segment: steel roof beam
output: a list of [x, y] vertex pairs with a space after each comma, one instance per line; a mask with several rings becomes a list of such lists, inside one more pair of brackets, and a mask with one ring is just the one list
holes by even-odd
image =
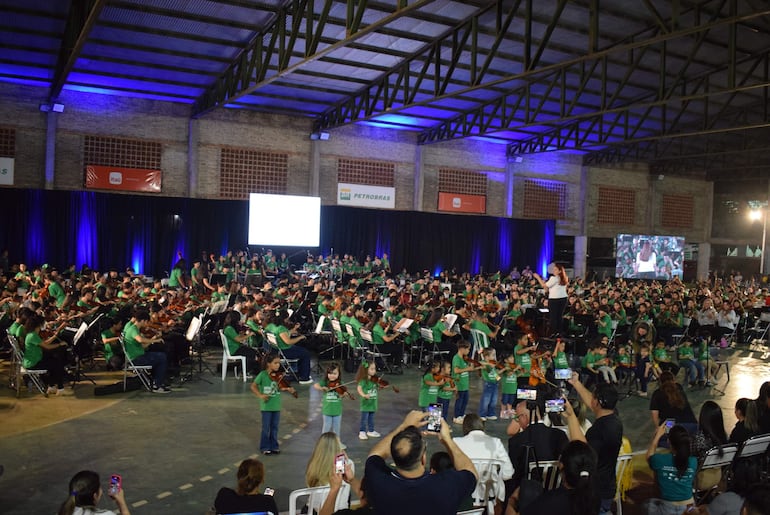
[[72, 69], [93, 26], [96, 22], [104, 5], [104, 0], [72, 0], [65, 27], [58, 59], [55, 67], [49, 96], [51, 101], [55, 101], [61, 92], [69, 74]]
[[[234, 101], [290, 73], [294, 72], [340, 48], [345, 47], [363, 37], [385, 27], [397, 19], [430, 3], [435, 0], [396, 0], [391, 13], [386, 14], [380, 19], [361, 28], [350, 26], [346, 27], [346, 37], [320, 50], [317, 47], [334, 0], [325, 0], [321, 10], [322, 15], [316, 19], [315, 0], [291, 0], [285, 8], [278, 12], [273, 22], [254, 38], [248, 46], [217, 81], [196, 101], [193, 110], [193, 116], [199, 116], [217, 107]], [[298, 41], [298, 35], [304, 24], [308, 39], [304, 41], [306, 50], [305, 58], [291, 65], [289, 59]], [[366, 9], [366, 3], [354, 0], [346, 0], [347, 4], [362, 9]], [[268, 70], [274, 58], [278, 63], [278, 70], [268, 76]]]

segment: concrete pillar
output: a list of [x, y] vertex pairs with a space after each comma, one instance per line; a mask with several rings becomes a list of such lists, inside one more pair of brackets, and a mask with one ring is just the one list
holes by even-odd
[[587, 245], [588, 237], [584, 235], [575, 236], [574, 241], [574, 261], [573, 265], [574, 271], [574, 277], [585, 277], [587, 270]]
[[[320, 140], [311, 140], [311, 149], [310, 172], [310, 196], [320, 196]], [[335, 205], [337, 201], [337, 190], [334, 191], [335, 199]]]
[[511, 159], [508, 159], [506, 167], [505, 190], [505, 216], [509, 218], [513, 218], [513, 203], [514, 183], [515, 173], [513, 164]]
[[55, 169], [56, 137], [58, 121], [58, 113], [50, 111], [46, 115], [47, 120], [46, 136], [45, 171], [45, 179], [44, 188], [48, 190], [54, 189], [55, 175]]
[[191, 118], [188, 122], [188, 136], [187, 159], [188, 185], [187, 197], [194, 198], [198, 197], [198, 184], [199, 168], [198, 161], [200, 134], [199, 124], [198, 120]]
[[424, 181], [424, 165], [423, 146], [417, 145], [415, 150], [414, 169], [414, 187], [413, 210], [416, 211], [423, 211]]
[[703, 242], [698, 245], [697, 277], [698, 280], [707, 280], [709, 272], [710, 265], [711, 243], [707, 242]]

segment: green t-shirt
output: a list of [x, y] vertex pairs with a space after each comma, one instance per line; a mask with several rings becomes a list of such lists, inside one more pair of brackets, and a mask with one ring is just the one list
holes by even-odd
[[141, 344], [135, 338], [140, 335], [140, 331], [133, 322], [129, 321], [125, 325], [123, 333], [125, 347], [127, 356], [132, 360], [144, 354], [145, 352]]
[[469, 325], [471, 329], [479, 330], [480, 331], [487, 335], [487, 337], [491, 337], [492, 331], [488, 326], [488, 325], [478, 320], [472, 320]]
[[229, 353], [232, 355], [234, 355], [240, 347], [240, 343], [235, 339], [239, 336], [233, 325], [229, 325], [224, 328], [223, 333], [226, 337]]
[[66, 299], [66, 294], [64, 290], [60, 284], [56, 282], [51, 282], [48, 288], [49, 293], [52, 297], [56, 299], [56, 303], [57, 307], [61, 307]]
[[518, 386], [518, 378], [517, 373], [511, 370], [506, 370], [502, 375], [502, 394], [516, 394]]
[[482, 377], [483, 381], [496, 384], [498, 380], [499, 376], [496, 367], [492, 366], [483, 366], [481, 371], [482, 373]]
[[438, 390], [437, 398], [444, 399], [451, 399], [454, 395], [455, 391], [450, 384], [448, 380], [443, 386], [439, 387], [439, 392]]
[[281, 334], [285, 333], [290, 335], [289, 330], [285, 326], [281, 325], [276, 325], [274, 333], [276, 337], [276, 341], [279, 349], [284, 350], [288, 349], [292, 346], [285, 343], [281, 337]]
[[601, 335], [607, 336], [609, 338], [612, 334], [612, 321], [610, 316], [607, 314], [601, 318], [601, 323], [606, 325], [597, 324], [597, 332]]
[[43, 356], [43, 352], [41, 347], [42, 339], [35, 331], [26, 335], [25, 340], [25, 348], [23, 361], [22, 363], [25, 368], [32, 368], [40, 362]]
[[708, 345], [705, 341], [700, 344], [699, 343], [698, 352], [698, 359], [701, 361], [708, 361], [710, 358], [708, 346]]
[[423, 376], [418, 402], [418, 406], [425, 408], [430, 404], [436, 402], [439, 388], [439, 386], [432, 386], [427, 384], [426, 381], [434, 382], [433, 375], [429, 372]]
[[565, 352], [561, 351], [556, 353], [553, 360], [554, 368], [557, 369], [566, 369], [570, 368], [567, 357]]
[[190, 269], [190, 275], [192, 283], [197, 285], [198, 283], [199, 285], [199, 279], [198, 277], [199, 273], [199, 269], [194, 267]]
[[653, 351], [653, 357], [656, 362], [666, 362], [670, 361], [670, 357], [666, 348], [658, 348], [656, 347]]
[[616, 356], [616, 360], [619, 365], [623, 367], [631, 367], [632, 361], [631, 355], [627, 353], [625, 354], [619, 354]]
[[657, 483], [663, 500], [675, 502], [689, 500], [692, 496], [693, 483], [697, 466], [697, 458], [691, 455], [688, 460], [688, 466], [684, 474], [679, 476], [678, 471], [673, 461], [673, 455], [669, 453], [656, 453], [649, 458], [649, 466], [655, 473]]
[[386, 334], [385, 329], [379, 324], [375, 324], [372, 330], [372, 338], [373, 344], [377, 345], [385, 343], [384, 337]]
[[261, 411], [280, 411], [281, 407], [281, 399], [280, 390], [277, 383], [272, 379], [267, 371], [263, 369], [255, 378], [253, 382], [257, 385], [259, 392], [270, 397], [267, 401], [262, 401], [260, 398], [260, 407]]
[[363, 379], [358, 384], [363, 392], [371, 397], [368, 399], [362, 396], [360, 399], [360, 412], [376, 412], [378, 409], [378, 402], [379, 386], [375, 383], [367, 379]]
[[680, 360], [689, 359], [694, 361], [694, 349], [690, 346], [681, 346], [678, 351], [678, 356]]
[[[112, 358], [114, 354], [113, 349], [111, 343], [104, 343], [104, 357], [107, 362]], [[113, 338], [116, 336], [109, 328], [101, 332], [101, 336], [103, 340]]]
[[[342, 398], [337, 392], [332, 390], [333, 391], [324, 391], [322, 394], [322, 414], [328, 416], [340, 416], [342, 413]], [[328, 381], [326, 380], [319, 381], [319, 385], [323, 387], [327, 387]]]
[[514, 349], [515, 357], [515, 363], [524, 369], [523, 375], [529, 376], [531, 368], [532, 363], [531, 361], [531, 357], [529, 353], [517, 354], [518, 351], [524, 348], [524, 347], [520, 345], [516, 345]]
[[171, 288], [176, 288], [180, 286], [181, 268], [173, 268], [170, 274], [168, 282], [168, 286]]
[[431, 329], [433, 334], [433, 341], [437, 343], [441, 342], [443, 335], [443, 331], [447, 329], [443, 321], [439, 320]]
[[600, 366], [596, 363], [600, 361], [605, 357], [598, 353], [590, 352], [585, 355], [585, 362], [584, 367], [594, 370]]
[[458, 374], [455, 370], [459, 368], [468, 368], [468, 364], [460, 354], [454, 354], [452, 361], [453, 378], [455, 379], [457, 391], [469, 391], [469, 372], [467, 371]]

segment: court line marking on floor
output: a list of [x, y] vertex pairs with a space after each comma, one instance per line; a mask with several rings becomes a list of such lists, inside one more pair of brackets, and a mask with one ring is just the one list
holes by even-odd
[[173, 493], [169, 491], [166, 491], [156, 495], [156, 498], [160, 500], [173, 495]]
[[219, 470], [218, 469], [218, 474], [222, 475], [230, 471], [230, 469], [228, 468], [223, 468]]
[[178, 488], [183, 491], [194, 487], [195, 486], [191, 483], [187, 483], [183, 485], [182, 485], [179, 487]]
[[200, 483], [201, 482], [205, 482], [210, 480], [214, 478], [213, 477], [209, 475], [199, 478]]

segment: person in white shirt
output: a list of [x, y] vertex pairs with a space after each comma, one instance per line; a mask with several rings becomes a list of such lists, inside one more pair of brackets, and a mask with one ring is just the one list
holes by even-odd
[[[502, 465], [494, 490], [497, 501], [502, 503], [506, 500], [505, 482], [513, 477], [514, 469], [506, 448], [499, 438], [488, 435], [484, 432], [484, 422], [476, 413], [470, 413], [465, 416], [462, 427], [464, 436], [452, 439], [457, 445], [471, 460], [492, 459], [501, 461]], [[485, 485], [480, 481], [473, 495], [475, 499], [482, 498]], [[480, 477], [484, 474], [479, 470]]]
[[713, 339], [717, 337], [722, 332], [717, 329], [717, 322], [718, 314], [712, 304], [712, 301], [709, 297], [703, 300], [702, 308], [697, 313], [697, 319], [700, 330], [708, 334]]
[[719, 311], [717, 317], [717, 322], [722, 334], [732, 334], [741, 318], [734, 311], [729, 303], [724, 302]]
[[547, 293], [548, 298], [549, 320], [549, 333], [552, 337], [559, 334], [563, 331], [563, 314], [568, 300], [567, 289], [569, 282], [565, 269], [562, 265], [555, 263], [550, 263], [548, 267], [548, 273], [551, 274], [547, 282], [539, 275], [535, 273], [533, 276]]

